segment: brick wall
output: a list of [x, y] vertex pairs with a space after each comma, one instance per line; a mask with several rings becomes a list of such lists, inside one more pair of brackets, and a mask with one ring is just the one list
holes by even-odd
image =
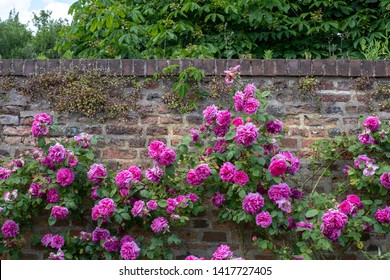
[[[223, 77], [227, 68], [241, 64], [241, 77], [263, 89], [269, 89], [272, 93], [266, 110], [282, 120], [285, 125], [286, 137], [282, 142], [283, 146], [289, 148], [300, 157], [307, 157], [310, 153], [310, 148], [314, 141], [326, 137], [333, 137], [342, 133], [360, 131], [359, 116], [375, 113], [383, 120], [390, 120], [390, 110], [380, 106], [383, 98], [371, 99], [372, 95], [381, 85], [390, 83], [390, 61], [328, 60], [185, 60], [0, 60], [0, 82], [8, 76], [14, 76], [20, 81], [36, 73], [52, 71], [59, 67], [96, 67], [101, 69], [102, 75], [114, 75], [135, 76], [141, 81], [168, 66], [174, 64], [180, 64], [178, 72], [192, 66], [202, 69], [206, 72], [205, 84], [214, 76]], [[183, 115], [172, 113], [162, 101], [161, 97], [169, 87], [163, 80], [153, 86], [142, 89], [140, 103], [143, 114], [134, 113], [129, 115], [124, 123], [114, 120], [103, 123], [93, 122], [77, 114], [55, 114], [48, 104], [41, 100], [31, 100], [14, 89], [0, 91], [0, 157], [13, 156], [23, 149], [31, 147], [33, 140], [30, 134], [30, 127], [34, 115], [43, 112], [53, 114], [61, 129], [57, 136], [72, 136], [81, 132], [85, 132], [102, 136], [102, 140], [98, 144], [97, 152], [103, 161], [109, 162], [111, 167], [120, 169], [133, 164], [148, 166], [147, 157], [147, 148], [150, 141], [157, 138], [173, 145], [194, 126], [198, 126], [202, 121], [201, 111], [214, 100], [207, 100], [199, 105], [198, 111]], [[178, 257], [189, 253], [209, 256], [220, 243], [228, 243], [240, 255], [245, 248], [238, 242], [239, 234], [233, 225], [218, 222], [211, 206], [209, 212], [192, 220], [189, 227], [177, 230], [185, 244], [174, 251]], [[380, 245], [384, 251], [390, 250], [390, 236], [382, 236], [372, 239], [370, 246], [376, 250], [376, 245]], [[298, 86], [304, 77], [316, 78], [315, 86], [310, 94]], [[29, 258], [43, 258], [42, 252], [36, 248], [29, 248]], [[328, 191], [338, 178], [328, 178], [323, 187], [323, 191]], [[250, 250], [247, 258], [263, 258], [269, 256], [258, 256]], [[44, 232], [37, 222], [35, 231]]]

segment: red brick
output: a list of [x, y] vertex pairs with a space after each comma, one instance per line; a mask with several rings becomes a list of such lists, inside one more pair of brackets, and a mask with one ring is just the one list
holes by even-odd
[[299, 136], [308, 137], [309, 133], [308, 129], [302, 129], [294, 128], [290, 128], [289, 131], [289, 135], [292, 136]]
[[3, 135], [8, 135], [23, 136], [27, 136], [31, 134], [31, 127], [22, 126], [14, 127], [9, 127], [7, 126], [3, 128]]
[[182, 117], [178, 116], [179, 117], [160, 117], [160, 123], [163, 124], [179, 124], [183, 122]]
[[31, 126], [34, 120], [34, 118], [32, 117], [24, 117], [26, 118], [21, 118], [20, 120], [20, 124], [26, 126]]
[[343, 77], [348, 77], [349, 75], [349, 67], [350, 61], [348, 60], [337, 60], [337, 75]]
[[168, 134], [168, 129], [166, 127], [158, 126], [150, 126], [152, 127], [148, 127], [146, 131], [146, 134], [150, 136], [169, 135]]
[[289, 76], [299, 76], [299, 60], [293, 59], [288, 59], [286, 60], [287, 66], [287, 71]]
[[375, 61], [375, 77], [387, 77], [388, 75], [388, 73], [387, 64], [385, 60], [379, 60]]
[[145, 76], [145, 70], [146, 72], [145, 65], [145, 60], [137, 59], [136, 59], [134, 61], [134, 75], [139, 76]]
[[313, 145], [315, 141], [314, 139], [302, 139], [302, 143], [301, 144], [302, 148], [311, 148]]
[[240, 75], [245, 76], [250, 76], [252, 75], [251, 62], [249, 59], [241, 59], [238, 64], [240, 64]]
[[166, 114], [170, 113], [170, 110], [167, 105], [162, 103], [163, 104], [160, 104], [157, 108], [157, 112], [160, 114]]
[[116, 150], [111, 149], [103, 151], [103, 159], [135, 159], [137, 156], [137, 151], [133, 150]]
[[275, 63], [275, 60], [273, 59], [267, 59], [263, 61], [264, 67], [264, 71], [263, 75], [266, 76], [273, 76], [277, 75]]
[[251, 61], [252, 67], [252, 75], [257, 76], [262, 76], [264, 73], [264, 66], [263, 64], [264, 60], [256, 59]]
[[202, 241], [209, 242], [226, 242], [227, 240], [227, 236], [225, 232], [214, 232], [206, 231], [208, 232], [204, 232], [202, 237]]
[[300, 119], [298, 118], [290, 117], [288, 116], [284, 118], [282, 122], [284, 122], [282, 123], [288, 126], [295, 125], [299, 125], [300, 123]]
[[140, 148], [145, 147], [146, 141], [146, 139], [144, 138], [136, 138], [132, 139], [129, 139], [128, 141], [130, 149], [131, 148]]
[[298, 140], [293, 138], [282, 138], [281, 141], [282, 147], [285, 148], [289, 148], [294, 149], [298, 148]]
[[142, 134], [142, 128], [135, 126], [117, 125], [107, 125], [106, 129], [106, 133], [108, 134], [121, 135], [138, 135]]
[[349, 70], [349, 75], [352, 76], [361, 76], [362, 65], [362, 61], [360, 60], [352, 60], [350, 61]]
[[345, 125], [357, 125], [358, 123], [358, 119], [356, 118], [344, 118], [343, 121]]
[[310, 118], [306, 117], [304, 121], [305, 125], [310, 126], [318, 126], [333, 125], [337, 125], [338, 119], [339, 118], [325, 118], [321, 117], [315, 118]]
[[337, 60], [333, 59], [325, 59], [327, 60], [323, 60], [323, 61], [325, 68], [325, 75], [328, 76], [336, 76], [337, 72]]
[[141, 118], [141, 124], [147, 124], [151, 125], [159, 123], [158, 122], [158, 117], [143, 117], [145, 118]]
[[325, 66], [323, 62], [324, 61], [319, 59], [316, 59], [312, 60], [312, 74], [316, 76], [321, 76], [325, 74]]
[[176, 135], [184, 136], [188, 134], [189, 133], [189, 129], [181, 126], [177, 126], [173, 128], [173, 134]]
[[326, 130], [324, 129], [311, 129], [310, 132], [311, 137], [315, 138], [318, 137], [325, 137], [326, 135]]
[[22, 137], [18, 137], [20, 136], [16, 137], [4, 137], [4, 143], [8, 144], [9, 145], [17, 145], [21, 144], [22, 140]]

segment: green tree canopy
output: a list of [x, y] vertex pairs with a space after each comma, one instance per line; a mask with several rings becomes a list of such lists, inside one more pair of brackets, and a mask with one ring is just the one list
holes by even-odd
[[272, 50], [273, 57], [296, 58], [335, 57], [363, 57], [362, 46], [366, 52], [371, 44], [378, 42], [387, 44], [386, 37], [390, 28], [390, 0], [366, 0], [348, 1], [326, 0], [166, 0], [79, 0], [70, 7], [73, 18], [72, 24], [63, 32], [59, 50], [69, 50], [77, 57], [104, 58], [180, 58], [188, 57], [203, 58], [232, 58], [247, 57], [262, 58], [266, 50]]

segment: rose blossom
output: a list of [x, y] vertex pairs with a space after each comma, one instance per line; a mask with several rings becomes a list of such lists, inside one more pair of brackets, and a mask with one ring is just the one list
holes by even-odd
[[320, 228], [323, 235], [332, 241], [337, 241], [341, 233], [341, 231], [344, 227], [347, 221], [347, 216], [339, 211], [335, 210], [329, 210], [323, 215], [322, 219], [322, 223]]
[[242, 111], [244, 108], [244, 95], [241, 91], [237, 91], [233, 97], [235, 109], [238, 112]]
[[46, 199], [47, 203], [57, 203], [59, 200], [60, 199], [59, 194], [57, 188], [51, 188], [53, 189], [48, 189], [46, 192]]
[[204, 154], [206, 155], [210, 155], [212, 152], [213, 151], [212, 148], [206, 148]]
[[52, 236], [50, 243], [50, 246], [54, 249], [59, 249], [63, 247], [65, 242], [64, 238], [60, 235], [57, 234], [57, 235]]
[[243, 171], [237, 171], [234, 173], [233, 182], [236, 184], [243, 186], [249, 181], [249, 178], [247, 174]]
[[135, 239], [131, 236], [129, 235], [125, 235], [121, 238], [120, 242], [120, 246], [121, 246], [125, 243], [129, 242], [133, 242], [134, 241], [135, 243]]
[[215, 142], [217, 143], [215, 143], [213, 148], [216, 152], [221, 153], [225, 153], [223, 152], [227, 151], [228, 147], [228, 142], [226, 140], [222, 139], [217, 141]]
[[123, 260], [134, 260], [138, 258], [141, 250], [138, 246], [134, 241], [129, 241], [131, 242], [126, 242], [121, 245], [120, 254]]
[[266, 123], [266, 131], [271, 134], [276, 134], [282, 131], [283, 127], [283, 123], [278, 120], [271, 120]]
[[362, 209], [364, 206], [359, 197], [355, 195], [348, 195], [346, 198], [346, 200], [352, 204], [353, 206], [359, 209]]
[[169, 166], [170, 165], [174, 162], [176, 158], [176, 154], [172, 149], [166, 148], [161, 151], [161, 153], [155, 158], [154, 158], [158, 164], [165, 166]]
[[216, 119], [217, 124], [224, 127], [229, 126], [231, 122], [231, 115], [229, 111], [227, 110], [220, 110], [222, 111], [218, 111]]
[[230, 251], [230, 247], [226, 245], [220, 245], [217, 249], [213, 254], [212, 256], [212, 260], [224, 260], [229, 259], [233, 257], [233, 252]]
[[92, 241], [96, 243], [102, 241], [100, 240], [104, 240], [110, 236], [110, 232], [106, 229], [101, 229], [103, 228], [96, 227], [94, 231], [92, 233]]
[[75, 176], [72, 170], [67, 168], [63, 168], [59, 169], [56, 176], [56, 180], [60, 185], [64, 187], [68, 186], [72, 184], [75, 178]]
[[151, 229], [154, 231], [152, 232], [158, 233], [165, 232], [169, 227], [168, 221], [163, 217], [158, 217], [153, 220], [151, 224]]
[[380, 182], [386, 189], [390, 189], [390, 173], [384, 173], [386, 174], [382, 174], [380, 177]]
[[375, 139], [368, 133], [363, 133], [358, 135], [358, 140], [363, 144], [373, 144], [375, 143]]
[[291, 203], [288, 199], [284, 198], [282, 198], [276, 201], [275, 202], [275, 203], [278, 207], [280, 209], [284, 212], [287, 213], [291, 213], [292, 209], [292, 207]]
[[114, 252], [117, 251], [120, 245], [120, 242], [116, 236], [111, 236], [107, 238], [106, 238], [102, 246], [104, 249], [110, 252]]
[[249, 98], [249, 99], [245, 101], [244, 106], [244, 112], [247, 114], [255, 114], [257, 111], [260, 104], [258, 100], [254, 98]]
[[135, 202], [131, 211], [132, 215], [135, 217], [144, 217], [146, 213], [145, 212], [144, 210], [145, 202], [141, 200], [139, 200]]
[[195, 172], [198, 177], [203, 180], [207, 179], [211, 174], [211, 170], [208, 164], [201, 164], [195, 168]]
[[56, 171], [56, 168], [53, 161], [50, 158], [46, 157], [47, 158], [42, 158], [41, 160], [41, 164], [45, 166], [54, 171], [55, 169]]
[[187, 195], [187, 198], [193, 203], [197, 202], [199, 199], [199, 198], [196, 194], [192, 193], [191, 193]]
[[255, 88], [254, 84], [249, 84], [245, 87], [244, 91], [245, 95], [245, 99], [252, 98], [256, 98], [256, 86]]
[[225, 182], [233, 182], [234, 178], [234, 175], [237, 170], [235, 166], [231, 163], [230, 162], [226, 162], [221, 166], [220, 170], [219, 175], [222, 181]]
[[67, 154], [68, 166], [71, 167], [75, 167], [78, 163], [78, 158], [75, 156], [73, 151], [69, 150], [67, 150]]
[[66, 159], [67, 151], [61, 144], [57, 143], [49, 148], [48, 157], [50, 159], [54, 162], [62, 162]]
[[62, 219], [66, 218], [66, 217], [69, 213], [68, 209], [65, 207], [57, 206], [53, 206], [51, 210], [51, 214], [54, 218], [58, 219]]
[[299, 170], [300, 166], [300, 160], [292, 155], [289, 151], [285, 151], [277, 154], [271, 158], [271, 163], [277, 160], [285, 160], [287, 164], [288, 162], [287, 172], [293, 175]]
[[297, 188], [292, 188], [294, 189], [290, 189], [291, 191], [290, 197], [294, 199], [299, 200], [302, 198], [303, 194], [304, 193]]
[[378, 130], [381, 124], [381, 123], [378, 117], [373, 116], [369, 116], [364, 120], [363, 125], [365, 127], [370, 131], [373, 132]]
[[235, 65], [237, 66], [231, 67], [227, 70], [224, 71], [225, 75], [226, 73], [225, 80], [225, 84], [228, 85], [234, 82], [235, 77], [240, 74], [239, 73], [238, 70], [239, 72], [240, 65]]
[[19, 227], [17, 223], [12, 220], [9, 220], [5, 221], [1, 229], [4, 236], [4, 237], [9, 238], [15, 237], [18, 233], [19, 235]]
[[232, 123], [233, 125], [237, 127], [237, 126], [245, 124], [244, 123], [242, 119], [243, 118], [238, 117], [236, 118], [232, 121]]
[[366, 163], [365, 169], [363, 171], [363, 175], [366, 176], [370, 176], [374, 175], [376, 170], [380, 168], [379, 167], [372, 164], [373, 163], [368, 163], [367, 165]]
[[160, 169], [157, 165], [150, 169], [148, 169], [146, 170], [145, 175], [148, 180], [154, 183], [158, 183], [161, 179], [164, 174], [164, 170]]
[[204, 180], [200, 178], [194, 169], [190, 169], [186, 176], [186, 178], [187, 182], [191, 185], [195, 186], [199, 186], [203, 181]]
[[242, 208], [246, 213], [250, 214], [254, 214], [260, 210], [260, 208], [264, 206], [264, 200], [262, 196], [258, 193], [248, 193], [245, 197], [242, 202]]
[[99, 184], [103, 182], [107, 175], [107, 171], [103, 165], [104, 164], [94, 164], [89, 168], [91, 169], [87, 172], [87, 176], [90, 181], [94, 183]]
[[279, 183], [281, 184], [273, 185], [272, 185], [268, 191], [268, 195], [270, 199], [273, 203], [277, 203], [275, 202], [282, 199], [288, 199], [290, 196], [291, 195], [291, 191], [289, 187], [286, 183]]
[[156, 201], [152, 200], [151, 200], [147, 202], [146, 205], [148, 208], [148, 209], [152, 211], [157, 209], [158, 207], [158, 205]]
[[190, 255], [186, 257], [185, 260], [205, 260], [205, 258], [199, 258], [193, 255]]
[[300, 233], [304, 232], [303, 231], [298, 229], [313, 229], [314, 227], [314, 225], [312, 223], [308, 222], [301, 221], [297, 223], [296, 224], [297, 232]]
[[11, 175], [11, 170], [8, 170], [10, 169], [0, 167], [0, 181], [6, 179], [8, 179]]
[[272, 161], [268, 169], [273, 177], [278, 177], [282, 175], [286, 172], [288, 167], [286, 161], [282, 159]]
[[205, 107], [207, 108], [203, 111], [203, 115], [206, 121], [212, 120], [210, 121], [212, 121], [216, 118], [218, 111], [218, 107], [214, 105], [212, 105], [212, 106]]
[[53, 236], [52, 234], [47, 234], [43, 236], [41, 240], [42, 245], [46, 247], [49, 246], [50, 242], [51, 243]]
[[213, 129], [214, 133], [217, 137], [224, 137], [229, 130], [229, 128], [230, 127], [226, 126], [215, 125]]
[[130, 188], [131, 182], [133, 178], [133, 174], [128, 170], [122, 170], [116, 175], [115, 179], [116, 183], [119, 188]]
[[91, 140], [93, 136], [89, 134], [85, 133], [81, 133], [78, 135], [73, 137], [75, 138], [73, 138], [76, 142], [81, 143], [82, 143], [82, 148], [88, 148], [91, 142], [89, 141]]
[[160, 141], [156, 140], [155, 140], [151, 142], [148, 149], [148, 154], [151, 158], [155, 159], [164, 151], [166, 147], [164, 143]]
[[348, 214], [350, 214], [352, 212], [353, 208], [352, 204], [349, 201], [345, 200], [341, 202], [338, 206], [340, 212], [347, 215]]
[[100, 218], [102, 218], [104, 222], [106, 222], [108, 218], [112, 216], [112, 215], [116, 209], [116, 207], [114, 201], [110, 198], [102, 198], [92, 209], [92, 213], [91, 215], [93, 220], [97, 220]]
[[256, 225], [263, 227], [261, 228], [266, 228], [270, 226], [272, 223], [272, 218], [269, 212], [265, 211], [260, 212], [262, 213], [257, 214], [255, 219], [256, 223]]
[[44, 196], [44, 192], [42, 190], [46, 189], [45, 188], [45, 187], [39, 184], [33, 182], [32, 184], [31, 182], [28, 192], [31, 196], [35, 198], [42, 197]]
[[98, 197], [98, 193], [97, 191], [99, 187], [100, 186], [95, 186], [91, 187], [91, 193], [90, 198], [94, 200], [96, 200], [100, 197]]
[[210, 200], [213, 204], [214, 206], [218, 207], [222, 206], [225, 200], [225, 196], [219, 192], [215, 192], [213, 196]]
[[259, 134], [258, 135], [258, 130], [254, 124], [249, 122], [244, 125], [241, 125], [237, 127], [236, 138], [235, 136], [234, 141], [246, 147], [252, 145], [256, 140]]
[[57, 253], [55, 253], [51, 252], [49, 256], [49, 259], [54, 260], [64, 260], [65, 258], [65, 256], [62, 250], [60, 249], [58, 249]]
[[195, 129], [191, 128], [190, 132], [191, 134], [192, 141], [195, 143], [199, 141], [199, 131]]
[[36, 121], [50, 125], [52, 124], [52, 117], [49, 115], [45, 113], [40, 113], [42, 114], [38, 114], [34, 116], [34, 121]]
[[390, 206], [388, 206], [383, 209], [378, 209], [375, 214], [375, 219], [380, 223], [385, 224], [389, 224], [390, 222]]

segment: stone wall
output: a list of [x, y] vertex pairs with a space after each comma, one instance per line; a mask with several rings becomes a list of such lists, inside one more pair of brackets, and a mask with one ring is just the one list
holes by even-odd
[[[31, 75], [44, 72], [55, 71], [59, 67], [65, 68], [78, 67], [96, 67], [102, 69], [102, 75], [114, 75], [135, 76], [140, 82], [172, 64], [180, 64], [177, 73], [192, 65], [206, 72], [205, 88], [213, 76], [223, 78], [225, 70], [240, 63], [242, 78], [272, 92], [267, 111], [282, 120], [285, 126], [286, 138], [282, 140], [282, 144], [303, 159], [311, 154], [310, 149], [315, 140], [327, 137], [333, 137], [342, 133], [355, 133], [360, 131], [359, 117], [363, 115], [376, 114], [383, 120], [390, 120], [390, 109], [382, 104], [388, 100], [380, 95], [378, 89], [390, 83], [390, 61], [330, 60], [278, 60], [38, 60], [0, 60], [0, 84], [10, 77], [15, 77], [18, 82], [24, 81]], [[95, 122], [76, 114], [58, 114], [53, 112], [49, 104], [43, 100], [32, 100], [24, 95], [15, 88], [0, 90], [0, 158], [15, 156], [22, 150], [31, 147], [34, 142], [30, 132], [30, 126], [35, 114], [45, 112], [53, 114], [61, 129], [55, 136], [72, 136], [81, 132], [85, 132], [102, 136], [97, 149], [98, 156], [116, 170], [134, 164], [148, 166], [147, 147], [151, 140], [160, 139], [173, 146], [192, 128], [202, 123], [202, 112], [206, 105], [217, 101], [209, 99], [200, 104], [197, 111], [182, 115], [170, 111], [161, 98], [170, 88], [170, 82], [161, 80], [141, 90], [140, 111], [128, 115], [125, 121], [112, 120], [104, 123]], [[239, 254], [243, 250], [237, 229], [232, 225], [220, 223], [216, 219], [211, 206], [209, 212], [192, 220], [187, 228], [177, 230], [185, 244], [175, 251], [177, 257], [188, 254], [210, 255], [220, 243], [228, 243]], [[377, 243], [386, 251], [390, 250], [390, 236], [376, 236], [369, 245], [376, 250]], [[43, 258], [42, 252], [35, 248], [30, 248], [28, 258]], [[266, 258], [270, 256], [260, 256], [249, 250], [248, 258]], [[328, 190], [338, 179], [330, 177], [327, 182]], [[45, 233], [38, 222], [34, 231]], [[63, 225], [75, 227], [79, 225]], [[305, 80], [308, 86], [304, 86]]]

